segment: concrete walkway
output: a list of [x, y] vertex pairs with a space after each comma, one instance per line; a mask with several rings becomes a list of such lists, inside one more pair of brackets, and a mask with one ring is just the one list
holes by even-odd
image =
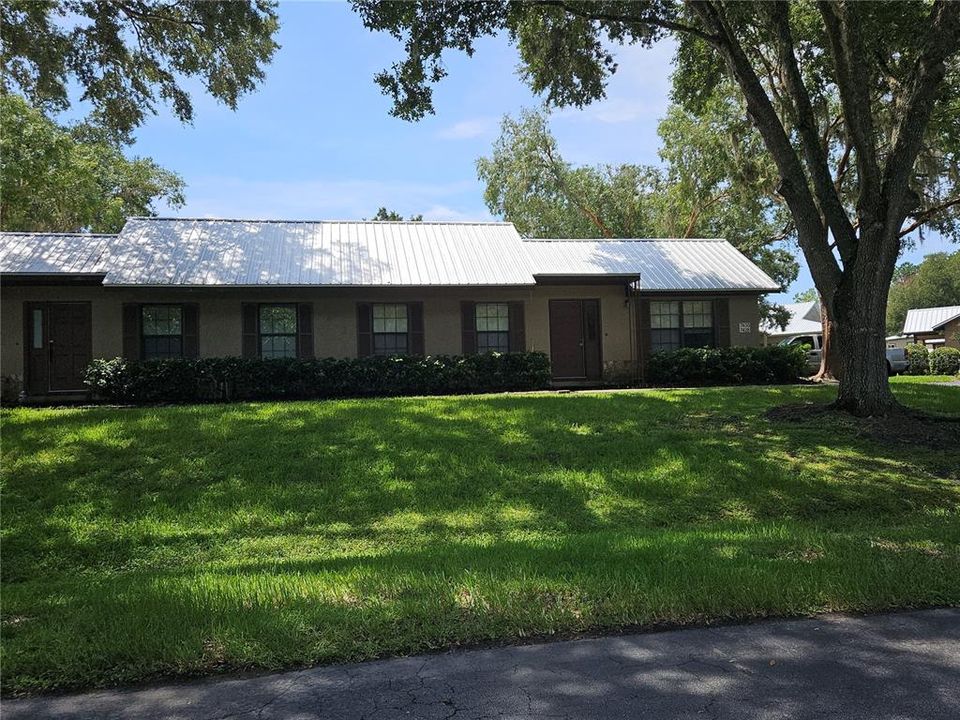
[[3, 702], [3, 720], [98, 718], [239, 720], [372, 718], [527, 718], [732, 718], [948, 719], [960, 718], [960, 609], [939, 610], [860, 617], [835, 616], [710, 629], [698, 629], [461, 652], [313, 669], [259, 677], [224, 679], [150, 688]]

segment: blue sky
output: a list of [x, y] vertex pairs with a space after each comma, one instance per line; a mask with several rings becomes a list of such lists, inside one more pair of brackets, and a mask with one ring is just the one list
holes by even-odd
[[[182, 216], [299, 219], [358, 219], [372, 216], [381, 204], [406, 215], [418, 213], [436, 220], [490, 219], [475, 172], [475, 158], [488, 153], [502, 115], [541, 103], [517, 77], [517, 53], [502, 39], [481, 40], [473, 59], [451, 54], [447, 62], [449, 75], [435, 90], [436, 114], [414, 124], [389, 116], [389, 102], [372, 80], [374, 74], [400, 57], [402, 47], [393, 37], [367, 32], [346, 4], [285, 2], [280, 5], [280, 47], [258, 91], [242, 99], [235, 113], [203, 94], [198, 85], [194, 93], [195, 119], [192, 125], [183, 125], [165, 109], [138, 130], [133, 153], [149, 156], [185, 177], [187, 205], [174, 213]], [[565, 110], [555, 113], [551, 124], [565, 158], [574, 163], [657, 163], [657, 123], [667, 107], [673, 45], [663, 42], [652, 49], [627, 48], [617, 51], [620, 69], [609, 85], [607, 99], [582, 110]], [[904, 256], [916, 262], [926, 253], [955, 247], [935, 237]], [[780, 302], [812, 284], [806, 271]]]

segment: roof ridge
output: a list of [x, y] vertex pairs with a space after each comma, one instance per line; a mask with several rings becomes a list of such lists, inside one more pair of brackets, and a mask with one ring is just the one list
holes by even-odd
[[268, 223], [279, 224], [363, 224], [420, 225], [513, 225], [507, 221], [459, 220], [421, 220], [417, 221], [409, 220], [376, 220], [322, 219], [287, 219], [265, 218], [232, 218], [210, 217], [142, 216], [129, 216], [127, 220], [171, 221]]
[[74, 232], [55, 232], [33, 231], [0, 231], [0, 235], [42, 236], [53, 237], [89, 237], [93, 238], [106, 237], [117, 237], [118, 233], [96, 233]]
[[531, 238], [523, 237], [522, 241], [532, 243], [538, 242], [549, 243], [585, 243], [592, 242], [596, 243], [603, 242], [607, 243], [630, 242], [729, 242], [724, 238], [689, 238], [667, 237], [633, 238]]

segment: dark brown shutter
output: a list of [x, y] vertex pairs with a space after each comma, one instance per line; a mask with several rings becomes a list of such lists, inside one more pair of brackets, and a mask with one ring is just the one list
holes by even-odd
[[509, 332], [508, 347], [510, 352], [524, 352], [526, 349], [525, 336], [525, 328], [524, 305], [522, 301], [508, 303], [508, 324]]
[[141, 308], [139, 304], [133, 303], [124, 303], [122, 307], [122, 350], [124, 359], [137, 360], [141, 359]]
[[182, 331], [182, 357], [192, 359], [199, 357], [199, 316], [198, 305], [195, 303], [182, 304], [182, 316], [183, 320]]
[[412, 355], [424, 355], [424, 329], [423, 306], [422, 302], [407, 303], [408, 311], [408, 327], [409, 353]]
[[718, 347], [730, 347], [731, 343], [731, 333], [729, 313], [729, 299], [725, 298], [714, 300], [714, 319], [716, 338]]
[[650, 303], [648, 299], [641, 298], [637, 302], [638, 315], [637, 320], [637, 336], [640, 378], [645, 378], [647, 362], [651, 353]]
[[297, 347], [297, 357], [303, 359], [309, 359], [314, 357], [314, 342], [312, 312], [312, 303], [299, 303], [297, 307], [298, 340]]
[[461, 301], [461, 351], [463, 355], [471, 355], [477, 352], [475, 305], [474, 301]]
[[357, 308], [357, 353], [358, 357], [363, 357], [371, 355], [373, 351], [372, 332], [372, 308], [370, 303], [358, 303]]
[[242, 303], [242, 357], [247, 358], [259, 358], [258, 337], [258, 305], [254, 303]]

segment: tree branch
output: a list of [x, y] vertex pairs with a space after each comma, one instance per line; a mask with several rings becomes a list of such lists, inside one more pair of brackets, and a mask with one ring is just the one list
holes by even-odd
[[914, 164], [922, 145], [924, 132], [932, 114], [939, 87], [946, 73], [946, 60], [960, 50], [960, 3], [936, 0], [930, 14], [930, 31], [925, 34], [921, 53], [905, 83], [907, 97], [892, 134], [892, 149], [889, 156], [883, 184], [883, 193], [888, 203], [886, 222], [889, 229], [899, 228], [908, 209], [905, 205], [909, 194], [909, 183], [914, 171]]
[[570, 14], [587, 20], [618, 23], [643, 24], [675, 32], [693, 35], [712, 45], [716, 44], [717, 38], [693, 26], [654, 15], [635, 15], [588, 11], [582, 7], [575, 7], [563, 0], [545, 0], [537, 4], [559, 7]]
[[859, 9], [855, 10], [828, 0], [822, 0], [818, 5], [825, 27], [827, 37], [836, 72], [836, 82], [849, 138], [855, 148], [860, 189], [858, 201], [858, 213], [862, 220], [866, 217], [876, 219], [880, 209], [877, 205], [880, 197], [880, 171], [876, 154], [874, 125], [871, 110], [869, 77], [866, 72], [867, 60], [857, 14]]
[[768, 5], [773, 33], [784, 74], [785, 85], [791, 99], [805, 162], [815, 190], [815, 197], [836, 241], [845, 265], [851, 264], [856, 260], [857, 240], [852, 226], [834, 185], [825, 148], [820, 139], [820, 134], [807, 89], [800, 73], [793, 47], [794, 42], [789, 22], [789, 5], [781, 0]]
[[956, 196], [929, 208], [921, 212], [914, 216], [914, 222], [901, 230], [898, 237], [903, 237], [916, 230], [930, 220], [937, 214], [949, 208], [960, 204], [960, 196]]
[[801, 163], [767, 94], [740, 44], [716, 3], [709, 0], [689, 0], [689, 5], [703, 23], [718, 39], [717, 48], [745, 96], [748, 111], [779, 171], [781, 180], [778, 190], [786, 202], [797, 224], [798, 239], [804, 251], [817, 286], [827, 294], [832, 294], [838, 285], [841, 275], [839, 264], [827, 245], [827, 231], [812, 195]]

